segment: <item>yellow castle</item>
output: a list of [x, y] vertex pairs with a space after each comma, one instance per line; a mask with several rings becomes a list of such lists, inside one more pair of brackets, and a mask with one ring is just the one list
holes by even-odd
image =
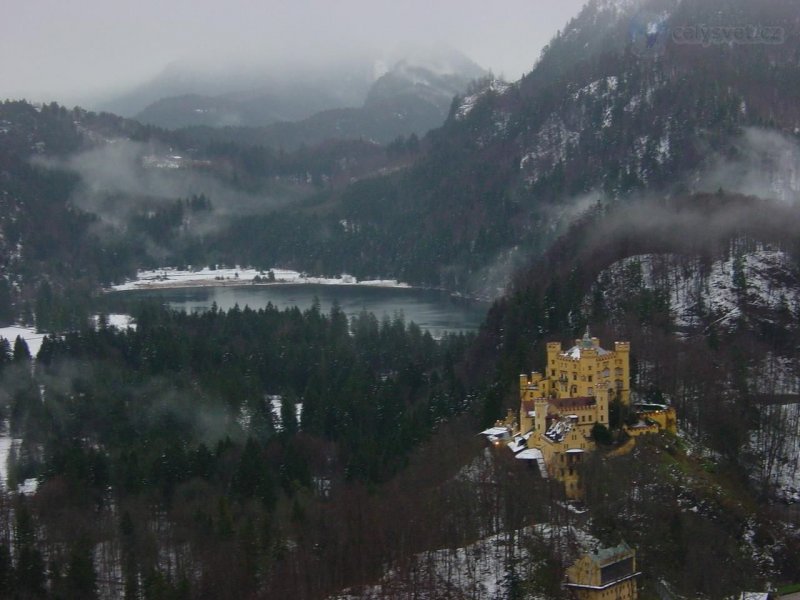
[[575, 345], [564, 352], [560, 342], [547, 343], [547, 366], [544, 373], [534, 372], [529, 376], [520, 374], [520, 405], [519, 428], [525, 432], [533, 428], [534, 405], [537, 399], [558, 405], [570, 406], [582, 425], [588, 425], [589, 430], [596, 422], [608, 426], [609, 405], [616, 396], [626, 405], [630, 403], [630, 343], [617, 341], [613, 351], [603, 349], [598, 338], [590, 336], [588, 328], [583, 338], [575, 340]]
[[[564, 483], [567, 497], [571, 499], [581, 498], [583, 493], [578, 474], [578, 466], [582, 461], [585, 453], [595, 450], [596, 446], [592, 432], [596, 425], [608, 427], [611, 403], [617, 399], [625, 406], [630, 406], [630, 342], [615, 342], [613, 350], [602, 349], [599, 338], [591, 337], [588, 328], [585, 335], [566, 351], [559, 342], [547, 343], [547, 363], [545, 371], [520, 375], [519, 384], [520, 405], [518, 415], [510, 411], [506, 419], [484, 433], [496, 446], [510, 438], [507, 444], [517, 458], [537, 461], [542, 477], [552, 477]], [[661, 405], [646, 405], [640, 410], [636, 406], [637, 424], [624, 429], [631, 437], [665, 430], [674, 432], [676, 426], [674, 409]]]

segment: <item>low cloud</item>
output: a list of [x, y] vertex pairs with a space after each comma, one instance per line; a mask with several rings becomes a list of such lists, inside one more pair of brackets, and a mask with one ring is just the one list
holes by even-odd
[[118, 227], [123, 226], [131, 214], [202, 194], [211, 200], [214, 209], [210, 215], [193, 220], [193, 232], [208, 233], [220, 227], [231, 217], [261, 213], [286, 205], [291, 198], [246, 193], [232, 188], [216, 177], [186, 166], [186, 157], [176, 155], [170, 148], [154, 143], [148, 144], [121, 139], [112, 141], [61, 160], [49, 159], [36, 159], [37, 164], [50, 168], [63, 169], [78, 173], [81, 182], [71, 199], [72, 203], [82, 210], [98, 215], [105, 223]]
[[732, 155], [717, 157], [709, 171], [702, 176], [694, 188], [700, 191], [714, 192], [721, 188], [726, 191], [786, 202], [796, 202], [800, 197], [800, 147], [795, 139], [774, 130], [751, 127], [745, 129], [741, 137], [736, 141]]

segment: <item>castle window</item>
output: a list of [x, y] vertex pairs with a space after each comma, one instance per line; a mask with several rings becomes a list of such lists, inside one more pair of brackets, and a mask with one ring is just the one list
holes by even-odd
[[573, 372], [573, 380], [577, 380], [577, 373], [575, 372]]
[[551, 376], [554, 377], [555, 377], [556, 373], [555, 369], [552, 369], [551, 372]]
[[591, 382], [593, 381], [593, 376], [591, 375], [588, 376], [588, 381]]

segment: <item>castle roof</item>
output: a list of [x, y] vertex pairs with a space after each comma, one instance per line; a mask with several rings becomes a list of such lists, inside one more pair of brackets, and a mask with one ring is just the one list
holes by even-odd
[[574, 359], [580, 359], [582, 355], [582, 351], [589, 350], [594, 350], [597, 356], [602, 356], [610, 354], [610, 351], [606, 350], [599, 346], [595, 346], [585, 347], [581, 341], [581, 344], [576, 345], [572, 347], [568, 350], [561, 353], [564, 356]]
[[515, 458], [522, 460], [536, 460], [542, 479], [548, 479], [548, 474], [542, 451], [533, 447], [529, 449], [526, 449], [518, 453]]
[[600, 567], [617, 562], [630, 556], [632, 556], [633, 552], [631, 548], [627, 543], [623, 541], [617, 546], [598, 549], [592, 552], [588, 555], [591, 560]]
[[583, 351], [590, 350], [595, 351], [598, 356], [610, 354], [610, 352], [599, 346], [599, 342], [596, 343], [596, 338], [591, 338], [588, 326], [582, 340], [577, 340], [575, 345], [568, 350], [560, 354], [563, 356], [574, 359], [580, 359]]
[[552, 419], [544, 435], [544, 437], [553, 442], [562, 442], [567, 433], [573, 430], [573, 425], [570, 420], [562, 419]]

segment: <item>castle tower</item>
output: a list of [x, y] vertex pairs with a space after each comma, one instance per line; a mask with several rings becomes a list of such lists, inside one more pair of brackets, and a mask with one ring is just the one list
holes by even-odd
[[546, 398], [537, 398], [534, 404], [535, 409], [534, 428], [534, 435], [537, 439], [542, 437], [546, 431], [547, 426], [548, 402]]
[[621, 401], [628, 406], [630, 402], [630, 342], [618, 342], [615, 342], [615, 366], [613, 379], [615, 388], [620, 397]]

